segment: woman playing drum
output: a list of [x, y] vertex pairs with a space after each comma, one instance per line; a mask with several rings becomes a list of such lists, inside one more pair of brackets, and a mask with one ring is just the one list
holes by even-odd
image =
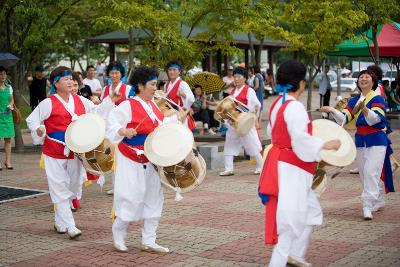
[[[233, 160], [235, 155], [236, 157], [244, 146], [244, 148], [247, 154], [254, 157], [256, 161], [256, 169], [253, 174], [260, 174], [262, 166], [262, 159], [261, 152], [262, 148], [260, 138], [255, 126], [246, 134], [242, 137], [238, 136], [232, 126], [228, 125], [228, 129], [226, 134], [226, 138], [224, 147], [225, 163], [225, 170], [218, 175], [223, 176], [227, 176], [234, 175], [233, 168]], [[257, 113], [262, 105], [258, 100], [255, 91], [245, 84], [247, 77], [247, 72], [245, 68], [237, 67], [234, 71], [234, 80], [235, 86], [230, 93], [231, 97], [245, 105], [246, 105], [250, 112]]]
[[116, 95], [112, 98], [105, 101], [100, 105], [96, 106], [90, 100], [72, 93], [72, 71], [66, 67], [61, 66], [54, 69], [50, 74], [51, 90], [51, 96], [41, 102], [29, 116], [26, 120], [30, 130], [41, 137], [46, 134], [43, 146], [43, 154], [45, 169], [48, 180], [50, 195], [55, 207], [55, 228], [58, 233], [67, 233], [71, 239], [81, 235], [81, 231], [75, 226], [75, 222], [70, 207], [70, 202], [77, 194], [79, 190], [82, 165], [78, 159], [65, 145], [65, 132], [70, 123], [76, 119], [80, 115], [90, 112], [96, 112], [104, 118], [106, 118], [109, 110], [120, 97]]
[[[374, 91], [378, 85], [378, 79], [372, 71], [368, 70], [364, 70], [358, 75], [357, 85], [362, 93], [350, 99], [345, 109], [341, 112], [331, 107], [327, 106], [321, 108], [322, 112], [331, 112], [336, 122], [343, 125], [355, 120], [357, 130], [355, 136], [355, 142], [357, 149], [357, 154], [356, 158], [360, 176], [363, 186], [362, 198], [363, 200], [363, 218], [370, 221], [373, 217], [372, 213], [384, 207], [384, 190], [390, 192], [394, 191], [390, 161], [391, 148], [389, 149], [390, 142], [385, 132], [387, 125], [385, 114], [386, 107], [385, 100], [378, 93]], [[381, 176], [383, 167], [384, 168], [383, 177]]]
[[128, 250], [125, 243], [129, 222], [143, 220], [142, 239], [141, 250], [160, 253], [168, 253], [169, 249], [156, 244], [156, 232], [160, 219], [164, 201], [159, 174], [144, 154], [144, 143], [147, 136], [159, 125], [164, 122], [164, 115], [153, 101], [157, 83], [157, 72], [154, 68], [138, 67], [129, 81], [135, 91], [135, 97], [123, 102], [110, 112], [106, 136], [113, 143], [118, 143], [116, 151], [116, 163], [114, 197], [115, 218], [112, 228], [114, 247], [119, 251], [124, 252]]

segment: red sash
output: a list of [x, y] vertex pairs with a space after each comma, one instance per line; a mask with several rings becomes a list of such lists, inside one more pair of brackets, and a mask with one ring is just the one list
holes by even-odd
[[[120, 95], [121, 93], [121, 97], [117, 102], [116, 100], [115, 105], [119, 105], [121, 103], [125, 100], [127, 99], [126, 93], [126, 89], [127, 85], [125, 84], [121, 84], [119, 91]], [[101, 99], [102, 102], [108, 95], [109, 97], [109, 93], [111, 85], [107, 85], [104, 90], [105, 90], [102, 98]]]

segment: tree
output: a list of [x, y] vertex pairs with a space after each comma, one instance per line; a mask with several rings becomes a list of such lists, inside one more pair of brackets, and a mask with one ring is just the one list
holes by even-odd
[[362, 26], [369, 17], [363, 12], [353, 9], [351, 2], [344, 0], [333, 1], [327, 0], [297, 0], [286, 3], [282, 3], [281, 9], [277, 9], [281, 14], [278, 18], [278, 24], [284, 29], [271, 34], [278, 39], [289, 41], [290, 45], [287, 50], [296, 52], [308, 65], [308, 87], [307, 110], [311, 111], [312, 84], [316, 76], [321, 69], [324, 59], [326, 58], [325, 51], [333, 50], [335, 45], [341, 43], [344, 39], [354, 37], [354, 31]]
[[370, 40], [368, 36], [364, 36], [368, 44], [371, 40], [374, 46], [374, 51], [371, 57], [375, 64], [379, 64], [379, 48], [377, 40], [378, 28], [379, 25], [389, 22], [390, 19], [400, 15], [400, 2], [397, 0], [384, 0], [380, 1], [368, 0], [358, 0], [353, 2], [354, 8], [368, 15], [368, 17], [364, 25], [364, 29], [372, 28], [372, 37]]

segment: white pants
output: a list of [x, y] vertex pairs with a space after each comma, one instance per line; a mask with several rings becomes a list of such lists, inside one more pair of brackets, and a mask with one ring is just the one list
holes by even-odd
[[358, 165], [359, 173], [363, 187], [363, 191], [361, 196], [363, 201], [363, 210], [372, 211], [375, 207], [379, 207], [384, 205], [384, 184], [380, 178], [383, 167], [385, 157], [386, 153], [386, 146], [374, 146], [372, 147], [357, 148], [357, 155], [356, 160]]
[[69, 200], [77, 196], [81, 186], [81, 175], [82, 165], [80, 161], [75, 157], [74, 159], [57, 159], [50, 157], [46, 155], [42, 155], [44, 156], [45, 171], [47, 176], [50, 195], [53, 203], [59, 203], [64, 201]]
[[278, 162], [279, 190], [277, 209], [277, 222], [278, 242], [274, 247], [269, 267], [284, 267], [287, 263], [288, 256], [293, 256], [297, 258], [304, 259], [311, 236], [313, 225], [322, 225], [322, 211], [318, 200], [311, 188], [313, 176], [309, 173], [299, 168], [284, 162]]
[[55, 223], [62, 229], [67, 229], [73, 227], [75, 227], [75, 223], [71, 209], [70, 205], [69, 200], [66, 200], [55, 204]]
[[[150, 218], [148, 219], [144, 219], [143, 221], [142, 234], [142, 244], [148, 246], [154, 246], [156, 243], [156, 232], [159, 222], [160, 218]], [[114, 222], [112, 226], [112, 230], [114, 241], [119, 244], [125, 244], [125, 241], [127, 234], [129, 223], [130, 222], [124, 221], [121, 218], [117, 217]]]
[[151, 163], [141, 164], [133, 161], [126, 157], [117, 149], [116, 152], [116, 166], [114, 192], [114, 199], [115, 215], [125, 221], [129, 222], [152, 218], [160, 218], [161, 216], [164, 198], [160, 178], [158, 174]]

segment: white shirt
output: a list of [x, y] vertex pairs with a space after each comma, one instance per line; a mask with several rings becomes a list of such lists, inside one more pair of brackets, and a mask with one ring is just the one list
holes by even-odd
[[99, 80], [95, 78], [91, 79], [86, 78], [83, 80], [83, 84], [88, 85], [91, 89], [92, 93], [99, 92], [101, 92], [102, 88], [101, 84]]
[[[226, 84], [230, 84], [234, 81], [232, 76], [232, 78], [227, 77], [229, 76], [224, 76], [226, 77], [223, 77], [223, 82]], [[229, 87], [223, 90], [222, 92], [229, 94], [233, 88], [233, 86], [229, 86]]]
[[[291, 138], [291, 144], [292, 148], [295, 153], [302, 161], [307, 162], [320, 161], [320, 155], [319, 155], [324, 143], [321, 139], [313, 136], [308, 133], [308, 124], [310, 120], [306, 111], [302, 103], [298, 101], [292, 96], [286, 94], [286, 101], [291, 100], [295, 100], [288, 104], [284, 112], [284, 119], [286, 123], [289, 134]], [[282, 100], [280, 99], [276, 104], [270, 115], [270, 121], [267, 128], [267, 135], [271, 138], [272, 128], [275, 122], [278, 111], [282, 105]]]
[[[183, 103], [183, 108], [186, 110], [190, 108], [195, 101], [195, 98], [193, 93], [189, 86], [183, 79], [179, 86], [178, 91], [179, 92], [184, 92], [186, 96], [185, 98], [181, 97], [181, 99]], [[168, 88], [166, 88], [167, 83], [165, 86], [165, 90], [167, 93], [168, 94], [172, 89], [178, 80], [182, 80], [181, 79], [179, 76], [174, 82], [169, 82]]]
[[[47, 98], [42, 101], [39, 104], [29, 116], [26, 120], [28, 127], [32, 132], [36, 132], [37, 129], [42, 125], [43, 125], [43, 121], [49, 118], [51, 114], [52, 110], [52, 102], [50, 98]], [[84, 106], [86, 113], [90, 113], [93, 112], [98, 114], [105, 119], [107, 118], [108, 114], [114, 105], [110, 98], [106, 98], [100, 105], [96, 105], [91, 101], [81, 96], [79, 96]], [[69, 98], [68, 102], [64, 102], [66, 109], [73, 113], [74, 113], [74, 107], [75, 109], [74, 100], [72, 93]]]
[[[126, 89], [125, 94], [127, 99], [130, 92], [131, 88], [131, 86], [130, 85], [126, 85]], [[120, 87], [121, 89], [122, 81], [120, 81], [118, 85], [116, 87], [114, 91], [115, 93], [119, 93]], [[105, 91], [107, 87], [106, 85], [102, 90], [100, 99], [102, 99], [104, 95]], [[112, 95], [111, 94], [112, 89], [112, 85], [110, 85], [109, 88], [108, 96]]]

